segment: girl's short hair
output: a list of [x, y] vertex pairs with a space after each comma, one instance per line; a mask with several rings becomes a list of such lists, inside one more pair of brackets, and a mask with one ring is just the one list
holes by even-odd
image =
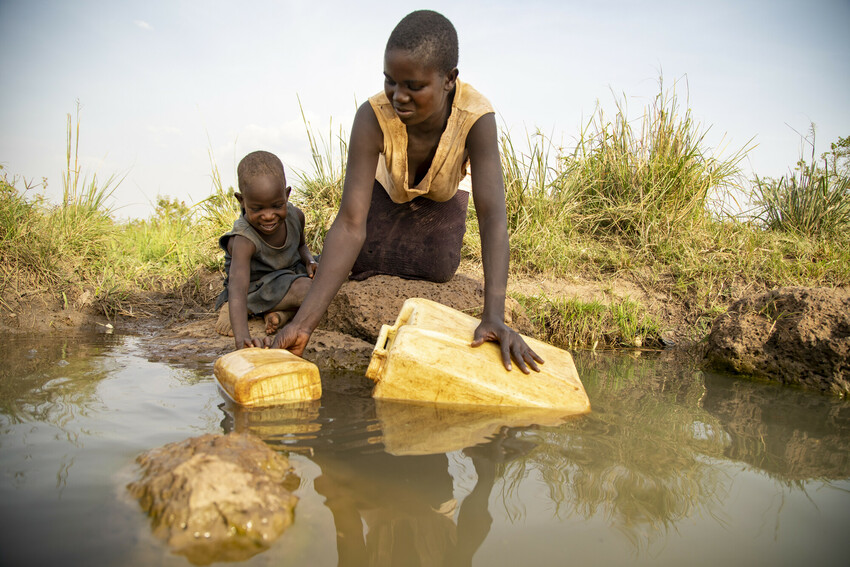
[[272, 175], [278, 177], [285, 186], [285, 174], [283, 165], [281, 161], [277, 156], [270, 152], [260, 150], [248, 154], [241, 160], [237, 168], [237, 178], [240, 191], [245, 191], [244, 183], [259, 175]]

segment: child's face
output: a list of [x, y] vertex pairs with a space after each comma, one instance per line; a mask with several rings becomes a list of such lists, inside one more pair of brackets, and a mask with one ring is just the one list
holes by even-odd
[[409, 50], [392, 49], [385, 52], [384, 67], [385, 80], [384, 85], [385, 93], [401, 121], [408, 126], [422, 123], [431, 118], [443, 119], [448, 97], [454, 87], [457, 74], [456, 68], [448, 73], [443, 73], [417, 59]]
[[273, 235], [283, 226], [287, 215], [287, 206], [288, 196], [291, 189], [285, 185], [285, 181], [273, 175], [262, 174], [245, 181], [243, 193], [236, 193], [235, 195], [245, 212], [245, 217], [249, 224], [262, 234], [267, 235]]

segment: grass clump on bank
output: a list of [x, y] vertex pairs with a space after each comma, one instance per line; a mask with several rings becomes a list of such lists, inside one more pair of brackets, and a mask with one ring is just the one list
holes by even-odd
[[62, 202], [54, 206], [39, 192], [47, 186], [10, 178], [4, 174], [0, 180], [0, 264], [2, 268], [1, 297], [22, 298], [35, 293], [46, 293], [67, 302], [68, 298], [86, 293], [108, 317], [118, 312], [133, 313], [132, 297], [141, 292], [168, 292], [178, 288], [201, 269], [217, 269], [221, 262], [214, 236], [220, 235], [219, 228], [203, 207], [189, 207], [176, 199], [161, 196], [150, 219], [120, 223], [113, 219], [108, 199], [123, 179], [114, 175], [101, 182], [96, 175], [82, 176], [78, 158], [80, 125], [78, 105], [75, 124], [70, 113], [67, 118], [67, 146]]
[[644, 111], [637, 129], [629, 120], [623, 103], [617, 101], [617, 114], [609, 121], [600, 107], [582, 132], [574, 152], [562, 158], [561, 184], [572, 189], [573, 196], [580, 204], [583, 220], [582, 231], [599, 236], [614, 236], [635, 247], [647, 247], [704, 226], [709, 218], [709, 198], [733, 184], [739, 172], [738, 165], [746, 153], [746, 146], [727, 159], [720, 159], [707, 147], [706, 136], [708, 132], [692, 119], [690, 108], [681, 109], [675, 91], [665, 91], [662, 83], [660, 92]]
[[629, 299], [616, 299], [609, 302], [589, 301], [567, 297], [549, 297], [545, 295], [527, 296], [515, 294], [515, 298], [526, 310], [531, 320], [538, 338], [554, 345], [566, 348], [579, 348], [602, 349], [640, 347], [647, 346], [662, 347], [660, 337], [664, 327], [652, 317], [640, 303]]
[[100, 184], [95, 175], [90, 178], [81, 175], [78, 157], [79, 125], [79, 109], [78, 105], [76, 128], [72, 128], [72, 115], [67, 116], [67, 135], [66, 168], [63, 174], [63, 199], [59, 206], [51, 206], [37, 190], [46, 188], [46, 181], [39, 185], [25, 182], [22, 192], [16, 188], [16, 178], [10, 181], [5, 174], [0, 181], [1, 204], [0, 209], [0, 250], [6, 285], [13, 284], [29, 291], [42, 289], [61, 294], [80, 279], [96, 281], [102, 278], [103, 251], [111, 246], [114, 235], [114, 227], [107, 201], [121, 180], [113, 176]]
[[[704, 229], [711, 221], [709, 207], [714, 196], [737, 184], [738, 166], [748, 150], [743, 147], [728, 159], [719, 159], [706, 147], [705, 134], [692, 119], [690, 109], [681, 110], [675, 94], [665, 90], [661, 91], [645, 110], [637, 125], [629, 120], [623, 104], [617, 101], [617, 113], [610, 121], [600, 106], [584, 128], [572, 153], [554, 148], [549, 140], [539, 134], [529, 139], [527, 155], [517, 152], [509, 138], [503, 138], [502, 157], [506, 180], [509, 226], [512, 238], [512, 258], [531, 272], [564, 272], [583, 262], [590, 250], [598, 257], [600, 244], [609, 251], [608, 258], [593, 258], [615, 268], [632, 257], [635, 249], [646, 255], [674, 240]], [[555, 159], [551, 159], [552, 150], [557, 151]]]
[[814, 155], [814, 127], [812, 124], [808, 141], [812, 150], [809, 164], [801, 157], [794, 172], [776, 179], [755, 179], [755, 194], [758, 211], [757, 218], [768, 229], [813, 238], [823, 236], [827, 238], [845, 235], [850, 231], [850, 163], [839, 167], [839, 160], [849, 161], [850, 137], [840, 138], [838, 142], [832, 144], [832, 150], [822, 157], [823, 166], [819, 164]]

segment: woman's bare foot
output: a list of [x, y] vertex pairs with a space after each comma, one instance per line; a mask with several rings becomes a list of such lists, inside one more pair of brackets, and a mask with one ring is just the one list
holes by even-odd
[[216, 332], [224, 336], [234, 337], [229, 314], [229, 307], [228, 303], [225, 303], [219, 310], [219, 316], [215, 326]]
[[264, 314], [264, 321], [266, 325], [266, 334], [271, 335], [277, 332], [277, 330], [289, 321], [293, 317], [293, 313], [288, 311], [272, 311]]

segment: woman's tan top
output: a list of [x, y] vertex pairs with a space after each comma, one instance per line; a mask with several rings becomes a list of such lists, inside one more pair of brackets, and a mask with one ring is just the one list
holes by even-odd
[[471, 128], [480, 117], [494, 111], [489, 101], [471, 86], [458, 80], [447, 126], [441, 137], [432, 163], [425, 177], [414, 187], [409, 187], [407, 127], [399, 119], [385, 93], [381, 92], [369, 99], [383, 133], [384, 143], [382, 154], [379, 158], [376, 173], [376, 179], [395, 203], [405, 203], [421, 195], [438, 202], [447, 201], [456, 194], [460, 182], [467, 174], [468, 158], [465, 160], [466, 138]]

